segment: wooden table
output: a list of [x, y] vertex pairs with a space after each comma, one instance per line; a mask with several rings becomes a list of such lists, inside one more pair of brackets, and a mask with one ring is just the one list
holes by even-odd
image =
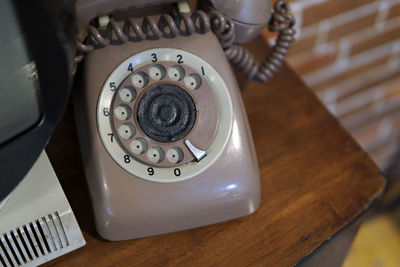
[[[72, 110], [70, 106], [61, 123], [56, 130], [47, 150], [49, 156], [77, 218], [87, 242], [86, 246], [51, 262], [47, 266], [127, 266], [135, 265], [158, 266], [205, 266], [214, 265], [237, 266], [252, 265], [261, 266], [292, 266], [308, 256], [302, 263], [317, 266], [325, 260], [324, 266], [333, 266], [340, 264], [357, 228], [362, 216], [381, 194], [386, 181], [370, 159], [294, 73], [286, 65], [268, 84], [246, 83], [242, 77], [240, 81], [256, 147], [261, 174], [262, 202], [258, 211], [251, 216], [206, 227], [153, 237], [121, 242], [108, 242], [101, 239], [96, 233], [76, 135]], [[259, 38], [250, 48], [263, 58], [265, 44]]]

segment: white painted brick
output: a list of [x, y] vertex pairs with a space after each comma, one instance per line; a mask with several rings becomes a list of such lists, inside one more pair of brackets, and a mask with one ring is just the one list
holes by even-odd
[[[354, 131], [359, 128], [366, 123], [370, 121], [373, 117], [377, 115], [374, 111], [373, 106], [372, 108], [366, 109], [353, 115], [348, 117], [342, 118], [340, 120], [343, 126], [349, 131]], [[384, 106], [383, 110], [379, 113], [378, 114], [382, 114], [395, 110], [400, 110], [400, 96], [396, 96], [384, 101]]]
[[334, 115], [335, 117], [336, 115], [336, 103], [330, 103], [326, 105], [326, 107], [330, 113]]
[[348, 61], [348, 57], [350, 52], [351, 46], [352, 46], [350, 41], [346, 38], [343, 38], [340, 42], [340, 49], [339, 51], [338, 60], [343, 60], [344, 58], [347, 62]]
[[337, 103], [337, 116], [341, 116], [354, 110], [362, 107], [370, 103], [372, 103], [380, 100], [384, 98], [383, 87], [381, 86], [377, 86], [367, 90], [365, 90], [351, 97], [349, 97]]
[[393, 121], [391, 117], [386, 117], [388, 118], [384, 118], [380, 123], [378, 132], [378, 136], [377, 141], [379, 141], [385, 139], [389, 137], [392, 131], [393, 127]]
[[396, 43], [400, 42], [400, 39], [398, 39], [385, 44], [366, 51], [358, 54], [348, 59], [349, 64], [341, 65], [340, 63], [331, 65], [314, 72], [306, 75], [302, 77], [308, 86], [309, 85], [311, 87], [323, 81], [338, 75], [346, 71], [354, 69], [358, 67], [369, 63], [377, 60], [386, 56], [389, 56], [392, 52], [392, 48]]
[[[344, 12], [338, 15], [322, 21], [319, 23], [329, 23], [330, 27], [333, 28], [343, 25], [368, 15], [375, 13], [379, 6], [379, 2], [374, 2], [369, 4], [368, 4], [349, 11]], [[300, 38], [306, 38], [311, 36], [315, 34], [318, 30], [319, 24], [315, 24], [306, 27], [302, 29], [302, 33]], [[391, 3], [389, 3], [389, 6], [394, 5]]]
[[376, 19], [375, 26], [378, 31], [379, 32], [383, 31], [384, 27], [384, 22], [385, 22], [389, 11], [391, 6], [390, 5], [389, 1], [381, 1], [380, 5], [379, 6], [379, 10], [378, 15]]
[[[377, 29], [373, 26], [357, 32], [350, 34], [345, 37], [346, 40], [349, 44], [349, 46], [366, 41], [368, 39], [374, 36], [374, 34], [378, 34]], [[321, 48], [316, 47], [315, 49], [319, 54], [324, 53], [325, 55], [330, 54], [336, 52], [336, 46], [334, 41], [329, 43], [323, 44], [323, 47]], [[397, 28], [400, 28], [400, 18], [395, 18], [385, 22], [385, 31], [391, 31]], [[293, 59], [294, 62], [300, 63], [302, 58], [306, 58], [309, 57], [309, 51], [291, 56], [289, 56], [289, 60]], [[396, 47], [399, 47], [400, 45], [398, 42]], [[342, 58], [338, 57], [339, 60], [343, 58]], [[271, 41], [275, 39], [271, 39]]]
[[369, 151], [368, 152], [371, 157], [381, 170], [384, 170], [389, 167], [393, 162], [393, 156], [398, 152], [399, 144], [398, 140], [396, 140], [392, 138], [392, 140], [387, 140], [389, 141], [384, 144], [379, 144], [376, 148]]
[[[365, 87], [379, 80], [382, 80], [395, 74], [400, 72], [399, 69], [395, 69], [395, 70], [378, 67], [356, 76], [341, 82], [339, 82], [333, 86], [329, 87], [321, 92], [328, 91], [337, 91], [337, 98], [348, 94], [360, 88]], [[318, 91], [317, 94], [321, 94]]]

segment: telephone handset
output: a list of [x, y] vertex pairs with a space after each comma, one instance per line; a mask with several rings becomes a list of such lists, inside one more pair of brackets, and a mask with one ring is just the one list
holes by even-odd
[[[205, 8], [209, 13], [199, 10], [189, 14], [187, 5], [179, 3], [180, 12], [173, 16], [164, 14], [145, 17], [139, 20], [127, 18], [121, 23], [107, 16], [100, 17], [97, 28], [90, 24], [85, 42], [78, 42], [78, 49], [86, 53], [83, 70], [84, 74], [84, 89], [74, 102], [87, 179], [94, 209], [97, 230], [101, 236], [109, 240], [123, 240], [183, 230], [245, 216], [254, 212], [260, 204], [260, 185], [257, 161], [249, 127], [237, 84], [227, 59], [231, 60], [253, 80], [267, 81], [280, 65], [294, 35], [293, 20], [284, 1], [278, 1], [273, 15], [277, 19], [271, 25], [280, 32], [281, 37], [265, 62], [259, 67], [248, 51], [234, 43], [235, 39], [234, 21], [212, 8], [225, 6], [218, 1], [208, 1]], [[251, 26], [241, 23], [239, 32]]]

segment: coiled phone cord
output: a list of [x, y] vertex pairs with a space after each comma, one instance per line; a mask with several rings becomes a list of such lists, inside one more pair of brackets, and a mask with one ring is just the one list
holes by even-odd
[[242, 46], [234, 43], [235, 36], [234, 25], [231, 18], [225, 16], [217, 10], [211, 10], [207, 15], [204, 11], [196, 10], [192, 14], [184, 13], [180, 13], [175, 19], [168, 14], [164, 14], [157, 18], [151, 16], [147, 16], [141, 19], [128, 18], [124, 22], [122, 27], [116, 21], [111, 18], [105, 29], [101, 31], [97, 28], [91, 25], [88, 26], [88, 35], [83, 42], [77, 40], [78, 55], [74, 58], [77, 65], [83, 58], [83, 54], [91, 51], [94, 49], [104, 47], [110, 45], [116, 45], [131, 41], [135, 42], [143, 40], [156, 40], [162, 38], [173, 38], [180, 35], [187, 36], [197, 33], [204, 34], [212, 30], [219, 40], [229, 61], [236, 69], [245, 73], [251, 81], [267, 82], [276, 72], [281, 67], [294, 39], [295, 31], [294, 27], [295, 23], [295, 19], [290, 13], [288, 3], [284, 0], [278, 0], [274, 6], [269, 25], [270, 32], [279, 32], [275, 43], [266, 59], [259, 66], [251, 52]]

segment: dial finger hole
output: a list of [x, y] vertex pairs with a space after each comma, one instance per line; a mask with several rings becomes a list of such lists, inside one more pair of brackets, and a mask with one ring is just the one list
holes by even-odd
[[123, 104], [114, 109], [114, 116], [119, 120], [126, 120], [130, 117], [132, 112], [130, 108], [127, 105]]
[[149, 149], [147, 153], [147, 156], [150, 161], [154, 163], [158, 163], [162, 161], [164, 158], [164, 152], [160, 147], [156, 146]]
[[138, 154], [143, 154], [147, 149], [147, 145], [146, 141], [142, 138], [136, 138], [131, 142], [129, 146], [130, 146], [131, 151], [135, 154], [140, 155]]
[[148, 77], [146, 73], [142, 72], [137, 72], [139, 73], [134, 74], [131, 79], [132, 83], [133, 83], [134, 87], [140, 89], [146, 86], [148, 82]]
[[122, 125], [118, 128], [118, 133], [120, 137], [124, 139], [128, 139], [132, 138], [135, 134], [136, 129], [133, 125], [129, 123], [126, 123]]
[[167, 151], [166, 156], [167, 160], [172, 163], [179, 163], [183, 158], [183, 154], [182, 150], [178, 147], [172, 147]]
[[184, 78], [184, 82], [187, 88], [191, 89], [189, 90], [194, 90], [199, 88], [201, 84], [201, 78], [196, 74], [190, 74]]
[[149, 75], [151, 79], [156, 80], [160, 80], [164, 78], [166, 72], [164, 67], [160, 65], [156, 65], [149, 68]]
[[185, 74], [184, 69], [181, 67], [177, 65], [175, 65], [168, 69], [168, 74], [169, 78], [175, 81], [179, 81], [182, 80]]
[[136, 90], [132, 87], [128, 86], [130, 87], [125, 87], [118, 91], [120, 92], [118, 93], [121, 100], [128, 103], [135, 99], [137, 95]]

